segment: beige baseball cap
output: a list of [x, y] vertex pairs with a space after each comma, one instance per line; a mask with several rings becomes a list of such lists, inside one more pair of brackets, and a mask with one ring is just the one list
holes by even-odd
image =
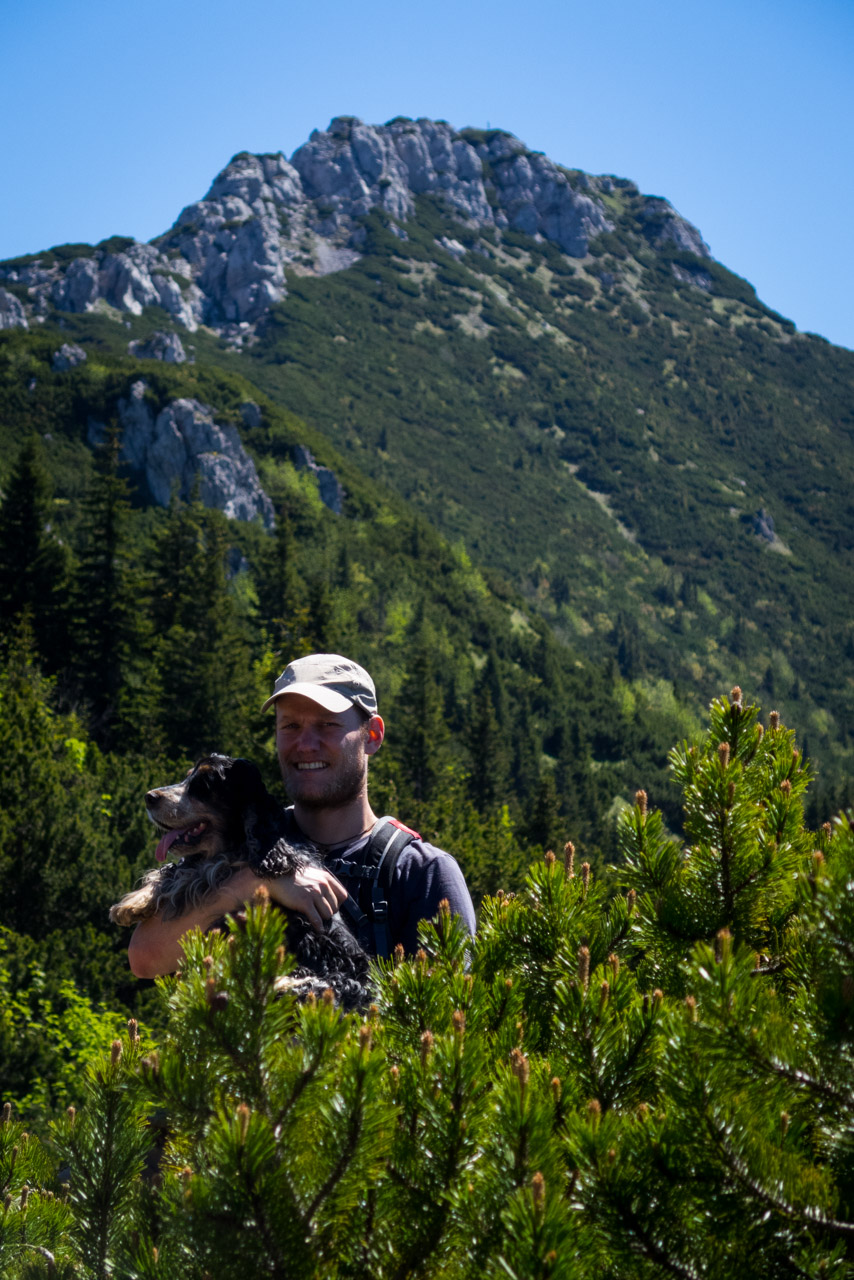
[[285, 694], [299, 694], [313, 701], [326, 710], [335, 713], [343, 712], [353, 706], [359, 707], [370, 716], [377, 715], [377, 702], [375, 686], [369, 674], [358, 664], [340, 655], [332, 654], [313, 654], [290, 663], [276, 681], [273, 693], [260, 708], [264, 712]]

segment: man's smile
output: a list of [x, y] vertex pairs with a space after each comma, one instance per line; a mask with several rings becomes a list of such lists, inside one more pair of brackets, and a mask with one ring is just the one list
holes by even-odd
[[311, 762], [297, 762], [293, 767], [299, 770], [317, 770], [329, 767], [327, 762], [317, 761]]

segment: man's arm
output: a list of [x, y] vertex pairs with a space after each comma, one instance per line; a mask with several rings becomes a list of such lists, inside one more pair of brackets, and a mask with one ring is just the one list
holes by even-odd
[[305, 915], [315, 930], [322, 930], [324, 920], [330, 919], [347, 896], [347, 892], [336, 878], [323, 868], [307, 867], [294, 875], [261, 880], [248, 868], [244, 868], [201, 905], [176, 918], [166, 921], [160, 916], [151, 917], [137, 925], [129, 943], [128, 957], [131, 970], [137, 978], [151, 978], [174, 972], [179, 966], [182, 955], [182, 940], [185, 934], [195, 928], [206, 930], [217, 920], [250, 901], [262, 882], [273, 900], [286, 907]]
[[401, 854], [396, 867], [389, 896], [389, 918], [393, 944], [400, 942], [408, 955], [414, 954], [418, 947], [418, 926], [421, 921], [432, 919], [438, 912], [440, 902], [444, 899], [448, 901], [452, 914], [459, 915], [468, 931], [474, 936], [476, 929], [476, 919], [472, 902], [462, 871], [453, 856], [425, 842], [418, 841], [408, 846]]

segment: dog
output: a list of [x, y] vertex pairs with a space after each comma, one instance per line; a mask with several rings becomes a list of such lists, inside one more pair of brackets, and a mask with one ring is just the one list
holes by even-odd
[[[181, 860], [148, 871], [139, 885], [110, 909], [112, 922], [131, 927], [157, 914], [168, 920], [179, 917], [208, 899], [239, 870], [247, 866], [262, 880], [291, 875], [305, 867], [322, 865], [313, 845], [292, 843], [285, 835], [285, 810], [266, 789], [257, 766], [245, 759], [216, 754], [201, 759], [183, 781], [149, 791], [145, 798], [148, 815], [161, 833], [154, 856], [162, 863], [171, 851], [180, 850]], [[297, 964], [296, 970], [281, 982], [282, 989], [291, 990], [303, 998], [331, 989], [339, 1006], [348, 1010], [366, 1006], [369, 957], [337, 913], [321, 933], [316, 933], [302, 914], [281, 908], [287, 916], [286, 944]]]

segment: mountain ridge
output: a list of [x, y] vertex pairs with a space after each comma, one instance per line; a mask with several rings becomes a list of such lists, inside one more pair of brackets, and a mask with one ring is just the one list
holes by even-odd
[[[614, 192], [614, 178], [596, 178], [560, 166], [503, 130], [455, 130], [444, 122], [399, 118], [383, 126], [369, 126], [354, 117], [335, 117], [326, 131], [315, 131], [288, 161], [283, 154], [238, 153], [217, 176], [203, 199], [183, 208], [172, 228], [147, 244], [115, 237], [97, 246], [69, 246], [0, 263], [0, 279], [6, 287], [0, 301], [0, 326], [22, 326], [45, 315], [50, 306], [75, 313], [94, 311], [100, 304], [137, 315], [147, 306], [160, 305], [179, 325], [193, 332], [201, 322], [238, 337], [287, 297], [286, 270], [320, 275], [346, 268], [358, 260], [365, 236], [360, 220], [376, 208], [388, 213], [398, 227], [414, 215], [417, 196], [433, 195], [468, 226], [519, 231], [549, 240], [571, 257], [584, 258], [591, 238], [613, 229], [603, 197]], [[687, 252], [710, 256], [701, 234], [659, 197], [647, 197], [644, 213], [658, 241], [669, 240]]]

